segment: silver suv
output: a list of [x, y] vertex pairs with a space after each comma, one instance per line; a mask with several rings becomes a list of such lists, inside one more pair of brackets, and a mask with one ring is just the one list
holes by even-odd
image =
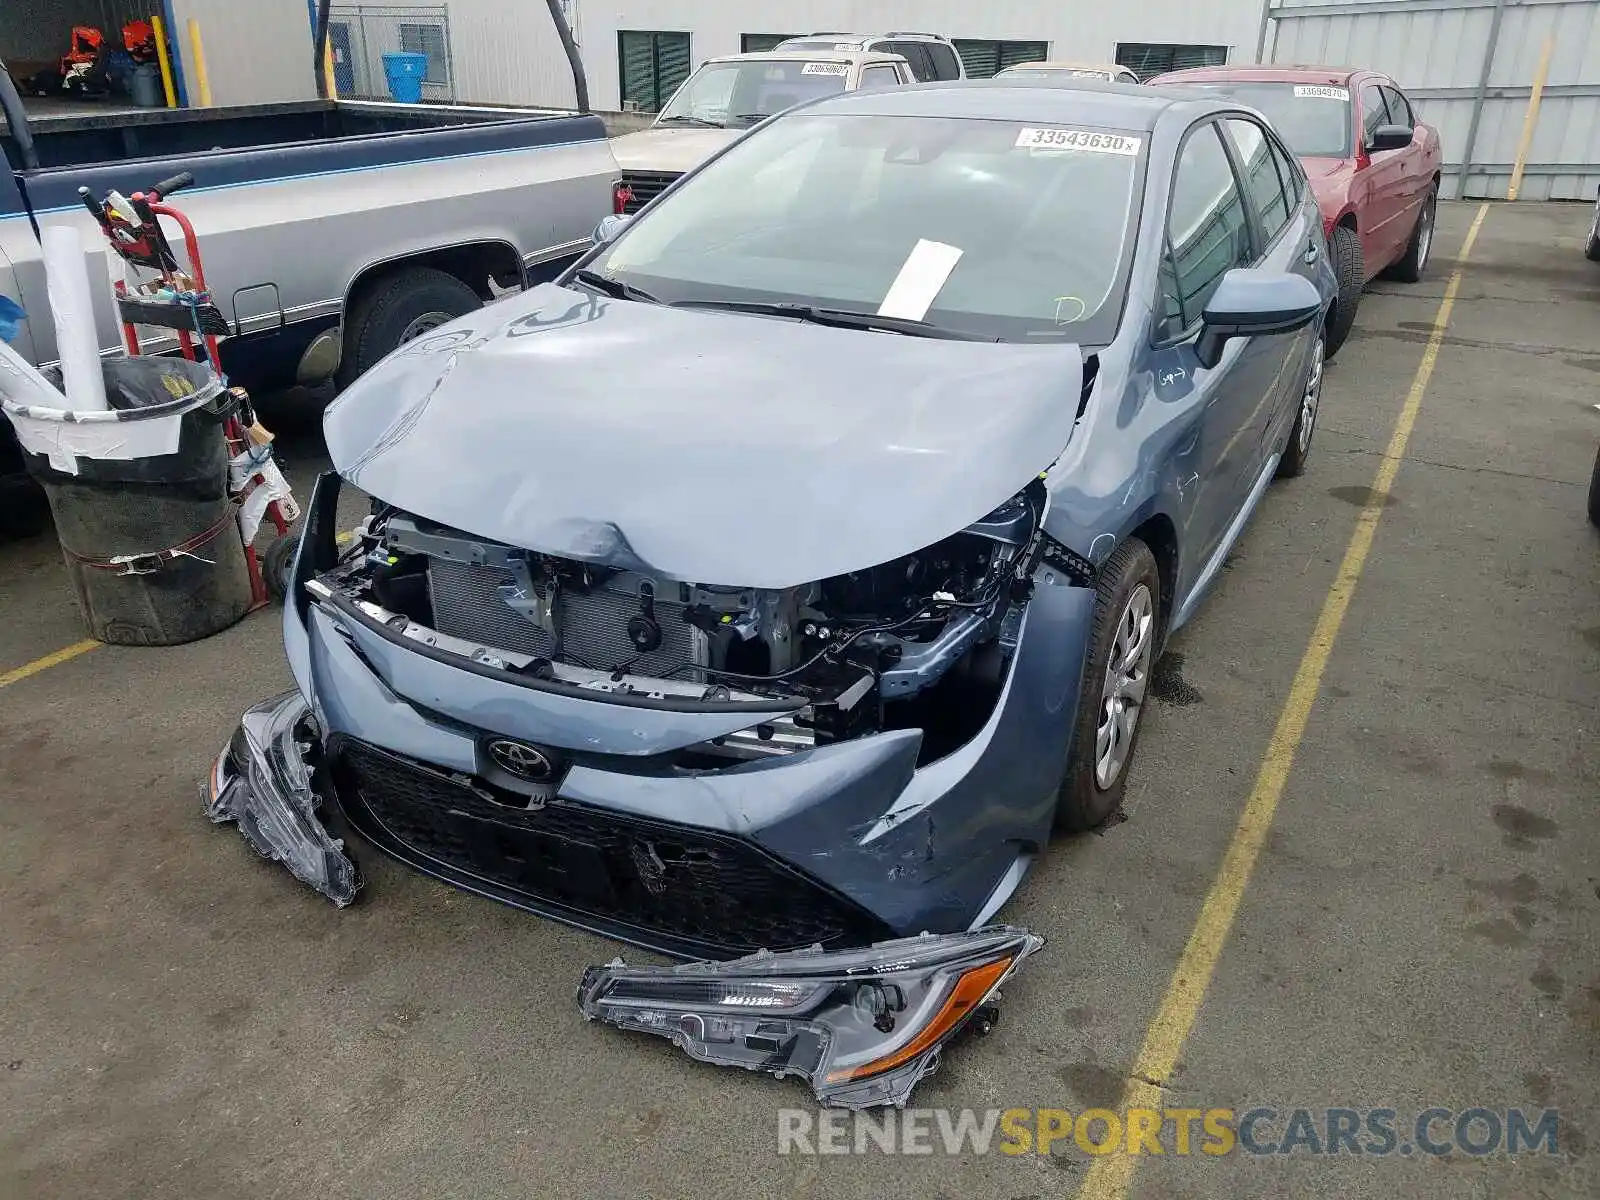
[[949, 39], [937, 34], [910, 32], [894, 32], [879, 34], [863, 34], [832, 32], [819, 32], [788, 39], [778, 45], [776, 50], [829, 50], [885, 53], [898, 55], [906, 59], [917, 82], [965, 79], [966, 72], [959, 54]]

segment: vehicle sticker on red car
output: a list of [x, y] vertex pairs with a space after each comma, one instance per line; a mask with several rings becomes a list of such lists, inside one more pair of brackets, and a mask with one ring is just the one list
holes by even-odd
[[1313, 85], [1296, 85], [1294, 89], [1294, 97], [1299, 98], [1320, 98], [1346, 102], [1350, 101], [1350, 92], [1344, 88], [1331, 86]]

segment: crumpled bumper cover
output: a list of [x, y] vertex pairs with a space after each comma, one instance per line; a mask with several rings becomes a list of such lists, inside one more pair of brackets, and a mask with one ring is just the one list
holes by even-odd
[[230, 743], [219, 755], [201, 789], [206, 815], [215, 823], [234, 822], [248, 843], [265, 858], [282, 863], [294, 876], [342, 907], [352, 902], [361, 883], [355, 863], [345, 854], [342, 841], [331, 837], [317, 816], [319, 802], [307, 756], [314, 751], [317, 736], [307, 704], [298, 691], [290, 691], [258, 704], [245, 713]]

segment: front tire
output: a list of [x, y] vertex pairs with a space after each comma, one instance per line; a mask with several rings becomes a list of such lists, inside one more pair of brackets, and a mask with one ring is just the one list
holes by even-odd
[[1391, 267], [1388, 273], [1389, 277], [1403, 283], [1416, 283], [1421, 280], [1428, 264], [1435, 229], [1437, 206], [1437, 184], [1433, 184], [1420, 212], [1404, 256]]
[[1320, 389], [1323, 378], [1326, 355], [1324, 335], [1319, 334], [1312, 348], [1311, 357], [1303, 384], [1298, 413], [1276, 471], [1279, 478], [1293, 478], [1304, 473], [1320, 403]]
[[349, 309], [344, 341], [344, 356], [336, 379], [341, 390], [402, 344], [483, 306], [475, 290], [454, 276], [433, 268], [409, 266], [375, 282]]
[[1338, 294], [1326, 325], [1326, 356], [1330, 361], [1344, 343], [1353, 327], [1364, 284], [1364, 260], [1362, 248], [1356, 231], [1348, 226], [1340, 225], [1335, 227], [1329, 241], [1330, 253], [1338, 284]]
[[1150, 673], [1155, 661], [1155, 644], [1161, 625], [1161, 587], [1156, 561], [1148, 546], [1132, 537], [1116, 550], [1101, 570], [1089, 651], [1081, 684], [1072, 749], [1057, 801], [1056, 827], [1067, 832], [1082, 832], [1103, 825], [1120, 807], [1144, 715]]
[[1591, 261], [1600, 261], [1600, 199], [1597, 199], [1594, 216], [1588, 237], [1585, 250], [1586, 257]]

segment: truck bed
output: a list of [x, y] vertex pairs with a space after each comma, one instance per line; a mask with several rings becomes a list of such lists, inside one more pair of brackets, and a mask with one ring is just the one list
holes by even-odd
[[[86, 110], [69, 115], [31, 116], [28, 123], [41, 169], [119, 162], [126, 159], [179, 157], [221, 150], [251, 149], [428, 129], [569, 117], [570, 113], [472, 106], [412, 105], [370, 102], [320, 100], [207, 109]], [[13, 170], [22, 168], [22, 157], [14, 136], [0, 116], [0, 145]]]

